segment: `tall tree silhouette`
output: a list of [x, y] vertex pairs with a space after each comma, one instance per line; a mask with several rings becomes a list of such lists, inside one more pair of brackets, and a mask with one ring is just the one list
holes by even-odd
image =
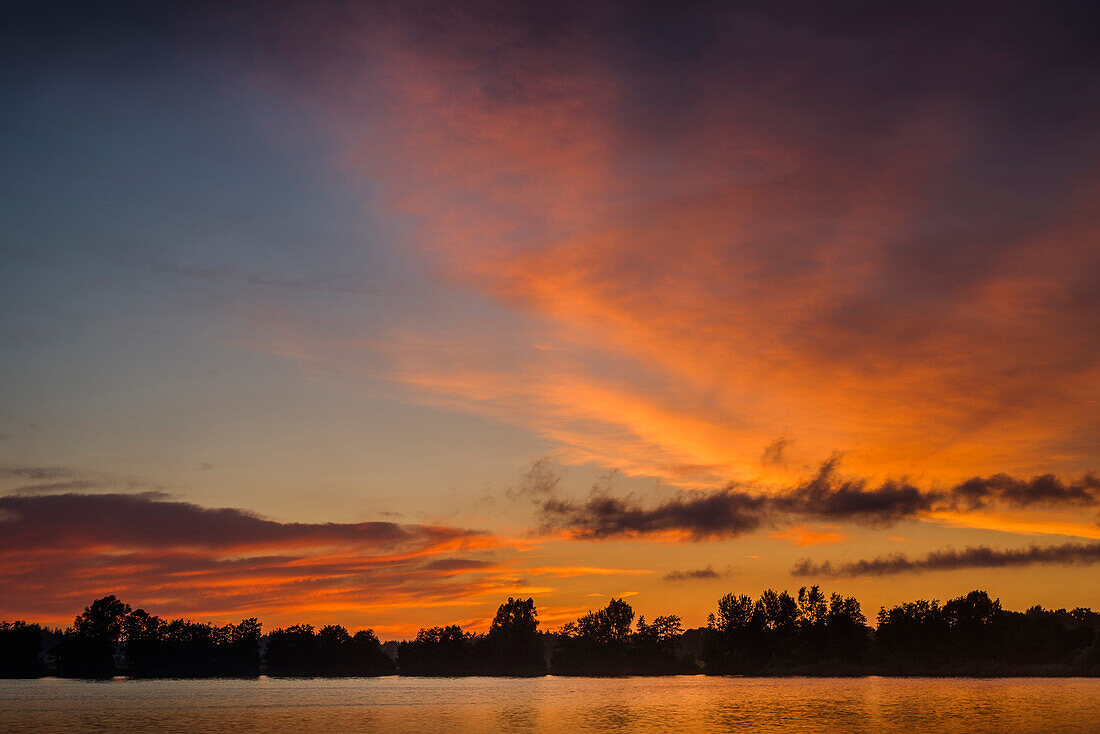
[[489, 631], [480, 642], [479, 647], [483, 654], [482, 658], [489, 674], [519, 676], [541, 675], [546, 672], [546, 660], [544, 643], [538, 631], [537, 611], [533, 599], [517, 599], [509, 598], [497, 611]]
[[130, 613], [131, 608], [112, 594], [96, 600], [75, 618], [73, 627], [67, 630], [55, 654], [59, 676], [67, 677], [98, 678], [111, 677], [117, 673], [115, 662], [115, 647], [121, 637], [126, 616]]

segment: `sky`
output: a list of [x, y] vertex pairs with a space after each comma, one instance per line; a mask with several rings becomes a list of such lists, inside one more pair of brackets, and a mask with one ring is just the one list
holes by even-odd
[[545, 629], [623, 596], [643, 615], [675, 613], [700, 626], [721, 595], [814, 584], [860, 598], [870, 619], [880, 606], [986, 589], [1010, 608], [1100, 606], [1100, 193], [1100, 14], [1091, 3], [792, 3], [245, 2], [166, 4], [113, 2], [10, 4], [0, 24], [0, 257], [0, 616], [65, 625], [92, 599], [111, 592], [160, 616], [372, 627], [385, 640], [445, 622], [483, 630], [504, 598], [534, 596]]

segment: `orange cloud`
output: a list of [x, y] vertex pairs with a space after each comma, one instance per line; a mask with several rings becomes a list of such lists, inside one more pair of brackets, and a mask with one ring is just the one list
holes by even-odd
[[1001, 513], [986, 513], [975, 514], [946, 511], [929, 513], [928, 520], [952, 527], [964, 527], [1026, 535], [1063, 535], [1073, 537], [1091, 539], [1100, 539], [1100, 527], [1093, 523], [1072, 522], [1041, 518], [1012, 516]]
[[[1095, 334], [1095, 212], [1087, 205], [1097, 185], [1095, 165], [1051, 167], [1035, 152], [1064, 142], [1054, 130], [1036, 129], [1014, 159], [1018, 177], [992, 174], [1006, 157], [990, 153], [989, 112], [973, 94], [915, 97], [885, 90], [872, 79], [848, 88], [824, 71], [848, 56], [825, 35], [793, 41], [782, 27], [732, 11], [714, 22], [753, 38], [771, 61], [754, 76], [740, 73], [746, 59], [717, 51], [670, 82], [662, 68], [628, 74], [588, 39], [582, 23], [534, 43], [519, 17], [496, 18], [491, 37], [479, 31], [485, 20], [477, 11], [450, 18], [445, 35], [418, 41], [416, 18], [342, 19], [346, 29], [326, 29], [367, 56], [370, 75], [343, 68], [319, 68], [316, 99], [348, 141], [350, 166], [385, 184], [385, 203], [414, 219], [421, 263], [439, 280], [477, 292], [522, 318], [455, 333], [450, 324], [403, 324], [381, 342], [393, 367], [389, 377], [419, 391], [418, 399], [518, 423], [559, 444], [563, 461], [593, 462], [691, 487], [729, 478], [781, 479], [837, 449], [846, 450], [850, 469], [868, 476], [909, 473], [950, 481], [975, 473], [1089, 470], [1100, 440], [1090, 407], [1100, 397]], [[791, 469], [761, 462], [761, 453], [778, 436], [790, 437]], [[1023, 68], [984, 68], [982, 80], [1031, 72]], [[1054, 217], [1046, 191], [1065, 192]], [[782, 94], [797, 79], [803, 94]]]

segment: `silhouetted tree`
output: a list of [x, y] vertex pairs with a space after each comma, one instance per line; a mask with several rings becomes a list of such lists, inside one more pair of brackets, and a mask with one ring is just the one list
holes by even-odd
[[38, 676], [42, 671], [39, 656], [41, 651], [44, 629], [37, 624], [28, 624], [22, 621], [0, 622], [0, 678], [26, 678]]
[[635, 614], [631, 606], [623, 600], [613, 598], [605, 608], [595, 612], [590, 612], [565, 626], [559, 631], [562, 638], [552, 658], [551, 665], [553, 672], [560, 675], [621, 675], [625, 669], [627, 648], [632, 625]]
[[255, 618], [243, 620], [239, 625], [229, 624], [221, 627], [179, 619], [166, 622], [140, 608], [128, 614], [123, 623], [126, 658], [130, 675], [136, 677], [255, 677], [259, 671], [259, 652], [260, 624]]
[[853, 662], [861, 661], [866, 657], [869, 645], [869, 631], [866, 624], [867, 620], [862, 611], [859, 602], [853, 597], [843, 597], [836, 593], [830, 595], [829, 609], [826, 619], [827, 655], [834, 660]]
[[862, 660], [867, 653], [869, 631], [858, 602], [853, 598], [832, 594], [827, 605], [819, 586], [800, 589], [797, 600], [788, 593], [767, 588], [754, 603], [749, 596], [728, 594], [719, 600], [717, 613], [708, 616], [708, 634], [704, 656], [708, 673], [720, 674], [740, 673], [796, 669], [825, 660], [852, 662]]
[[795, 639], [799, 625], [799, 608], [795, 599], [786, 591], [779, 593], [771, 589], [766, 589], [754, 606], [754, 616], [759, 618], [760, 639], [757, 648], [758, 658], [764, 660], [780, 657], [789, 657], [795, 646]]
[[827, 628], [828, 606], [826, 596], [816, 584], [809, 588], [801, 587], [798, 594], [799, 616], [799, 642], [796, 657], [801, 660], [810, 663], [818, 662], [827, 656]]
[[156, 677], [165, 675], [163, 635], [164, 621], [140, 608], [129, 613], [123, 623], [126, 656], [129, 663], [130, 675], [137, 677]]
[[530, 598], [525, 600], [509, 598], [497, 611], [489, 631], [479, 642], [480, 656], [486, 667], [485, 672], [494, 675], [526, 676], [546, 674], [546, 660], [544, 644], [538, 630], [538, 620], [534, 600]]
[[998, 600], [992, 600], [985, 591], [975, 590], [962, 597], [954, 598], [943, 605], [943, 613], [951, 633], [951, 646], [957, 656], [969, 659], [987, 659], [1000, 656], [1003, 636], [1001, 604]]
[[878, 612], [875, 645], [878, 658], [896, 663], [906, 661], [912, 661], [926, 666], [941, 662], [945, 654], [948, 637], [948, 623], [937, 600], [919, 600], [900, 604], [888, 610], [884, 607]]
[[631, 627], [635, 614], [633, 608], [622, 599], [612, 599], [603, 610], [588, 613], [560, 630], [561, 639], [551, 661], [552, 672], [561, 675], [646, 675], [691, 672], [695, 664], [675, 657], [675, 644], [682, 632], [680, 617], [670, 615], [657, 617], [653, 624], [647, 624], [643, 618], [639, 618], [636, 630], [632, 632]]
[[130, 607], [119, 600], [113, 594], [96, 600], [75, 618], [73, 627], [66, 631], [61, 643], [55, 651], [58, 673], [61, 677], [104, 678], [117, 674], [115, 662], [115, 646], [122, 634], [125, 618], [131, 612]]
[[316, 675], [331, 676], [374, 676], [394, 673], [394, 663], [382, 650], [382, 646], [371, 629], [358, 632], [352, 637], [343, 626], [329, 624], [318, 631], [316, 648], [318, 659], [311, 665]]
[[313, 625], [300, 624], [284, 629], [276, 629], [269, 634], [267, 644], [267, 671], [270, 676], [316, 676], [319, 670], [319, 643]]
[[436, 627], [420, 630], [415, 640], [400, 643], [398, 654], [398, 667], [401, 675], [428, 676], [458, 676], [475, 674], [480, 671], [474, 653], [474, 638], [455, 625], [444, 627]]
[[255, 618], [245, 618], [237, 625], [229, 624], [219, 629], [216, 665], [218, 675], [230, 677], [255, 677], [259, 674], [261, 662], [259, 646], [261, 637], [261, 623]]
[[[371, 630], [361, 630], [353, 636], [341, 625], [326, 625], [316, 632], [311, 625], [302, 624], [270, 632], [267, 643], [267, 671], [272, 676], [321, 676], [328, 677], [388, 675], [395, 672], [394, 662], [385, 653], [380, 642]], [[242, 634], [238, 625], [237, 634]]]
[[750, 596], [729, 593], [719, 599], [717, 614], [708, 615], [708, 628], [710, 632], [705, 657], [708, 673], [733, 673], [746, 671], [755, 665], [762, 621], [755, 613], [755, 606]]
[[357, 631], [352, 637], [350, 642], [351, 654], [351, 662], [347, 670], [349, 675], [360, 676], [369, 676], [390, 675], [396, 673], [396, 665], [394, 660], [386, 654], [380, 641], [373, 631], [369, 629]]
[[644, 617], [639, 617], [636, 626], [636, 630], [631, 639], [631, 649], [629, 657], [629, 666], [631, 674], [649, 674], [654, 675], [693, 672], [697, 672], [693, 660], [682, 660], [676, 656], [676, 644], [683, 632], [681, 618], [675, 615], [662, 615], [655, 618], [652, 624], [647, 624]]
[[991, 599], [986, 592], [977, 590], [939, 605], [936, 600], [911, 602], [879, 611], [875, 636], [875, 655], [878, 660], [895, 670], [916, 669], [954, 673], [981, 662], [982, 670], [991, 671], [990, 661], [997, 660], [997, 666], [1002, 666], [1012, 658], [1007, 643], [1008, 636], [1016, 631], [1017, 639], [1012, 646], [1018, 653], [1034, 646], [1035, 641], [1027, 639], [1031, 634], [1040, 630], [1042, 625], [1031, 625], [1024, 619], [1016, 619], [1003, 611], [999, 601]]

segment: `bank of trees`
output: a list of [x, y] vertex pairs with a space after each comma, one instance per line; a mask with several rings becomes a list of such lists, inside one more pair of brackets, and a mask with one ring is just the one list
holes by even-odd
[[46, 651], [42, 641], [52, 635], [38, 624], [0, 623], [0, 674], [4, 677], [31, 677], [47, 673], [76, 678], [107, 678], [118, 675], [147, 678], [257, 677], [263, 670], [262, 646], [267, 645], [266, 670], [271, 675], [337, 676], [381, 675], [395, 672], [394, 662], [382, 650], [382, 645], [370, 629], [351, 635], [341, 626], [327, 626], [316, 632], [309, 624], [275, 630], [264, 638], [259, 620], [249, 617], [236, 624], [216, 625], [179, 619], [166, 620], [139, 609], [134, 609], [112, 595], [93, 601], [74, 621], [73, 626], [58, 635], [59, 641]]
[[815, 586], [792, 593], [768, 589], [755, 599], [729, 593], [720, 599], [705, 628], [684, 631], [679, 616], [664, 614], [647, 623], [624, 599], [612, 599], [605, 608], [587, 613], [553, 633], [540, 631], [534, 599], [510, 599], [499, 607], [487, 633], [474, 635], [455, 625], [422, 629], [414, 639], [398, 644], [395, 661], [370, 629], [351, 634], [342, 626], [296, 625], [264, 634], [255, 618], [220, 626], [178, 619], [166, 620], [107, 596], [92, 602], [63, 633], [25, 622], [0, 622], [0, 677], [31, 677], [50, 674], [68, 677], [254, 677], [262, 673], [279, 676], [474, 675], [649, 675], [705, 672], [709, 674], [1064, 675], [1100, 675], [1100, 615], [1088, 609], [1008, 611], [982, 590], [944, 602], [920, 600], [880, 609], [872, 629], [856, 598], [826, 593]]
[[1091, 674], [1100, 673], [1100, 614], [1084, 608], [1052, 611], [1036, 605], [1022, 613], [1002, 609], [1000, 602], [990, 598], [986, 592], [976, 590], [940, 605], [937, 601], [921, 600], [879, 610], [875, 639], [878, 664], [887, 672], [903, 674], [913, 671], [952, 674], [995, 674], [1014, 671], [1041, 674], [1057, 668]]
[[745, 595], [727, 594], [719, 600], [717, 611], [709, 616], [705, 661], [707, 672], [717, 674], [775, 672], [818, 665], [824, 662], [852, 667], [866, 661], [871, 636], [858, 600], [833, 593], [827, 598], [818, 586], [800, 589], [796, 597], [785, 591], [765, 590], [756, 601]]
[[161, 677], [184, 678], [209, 677], [255, 677], [260, 671], [259, 647], [261, 627], [256, 618], [244, 619], [240, 623], [218, 626], [179, 619], [165, 620], [140, 609], [133, 609], [112, 595], [94, 601], [76, 618], [72, 627], [64, 632], [59, 643], [51, 652], [57, 674], [64, 677], [103, 678], [124, 673], [134, 677]]

